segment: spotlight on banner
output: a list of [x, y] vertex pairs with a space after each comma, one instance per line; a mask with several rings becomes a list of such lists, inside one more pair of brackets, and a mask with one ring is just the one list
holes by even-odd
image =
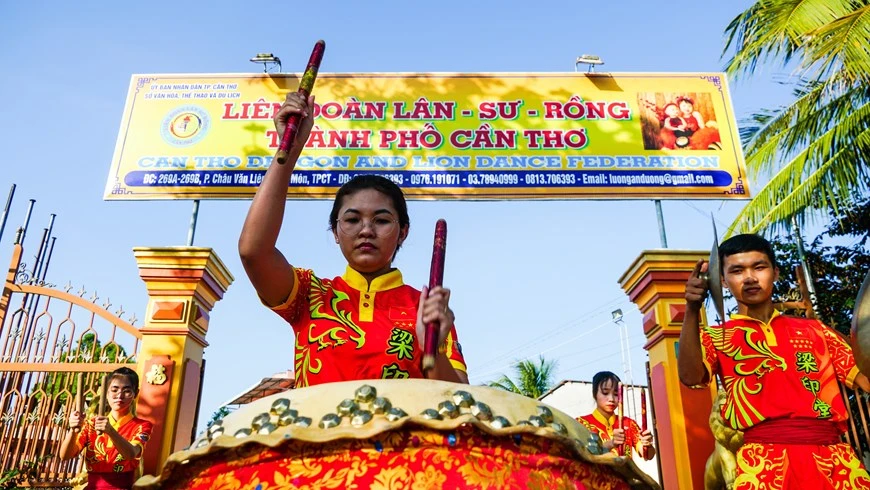
[[588, 73], [594, 72], [594, 66], [604, 64], [600, 57], [595, 55], [584, 54], [575, 59], [575, 71], [577, 71], [577, 64], [585, 64], [589, 65]]
[[269, 65], [277, 65], [279, 74], [281, 71], [281, 62], [279, 58], [271, 53], [258, 53], [257, 55], [250, 59], [251, 62], [256, 63], [262, 63], [264, 66], [264, 73], [268, 73]]

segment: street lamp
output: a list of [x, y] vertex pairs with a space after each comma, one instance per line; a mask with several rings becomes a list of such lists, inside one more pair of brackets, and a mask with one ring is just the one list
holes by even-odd
[[262, 63], [264, 66], [264, 73], [268, 73], [268, 67], [270, 63], [278, 66], [278, 72], [281, 73], [281, 62], [279, 58], [271, 53], [259, 53], [254, 57], [249, 60], [254, 63]]
[[628, 383], [626, 392], [630, 394], [628, 403], [634, 410], [634, 385], [632, 371], [630, 346], [627, 325], [623, 320], [624, 316], [622, 309], [617, 309], [612, 311], [612, 321], [619, 327], [620, 339], [620, 346], [623, 368], [624, 378]]
[[599, 56], [595, 55], [584, 54], [575, 59], [575, 73], [577, 70], [577, 64], [585, 64], [589, 65], [588, 73], [594, 72], [594, 66], [604, 64], [603, 60]]
[[618, 323], [622, 321], [623, 317], [623, 313], [621, 309], [617, 309], [612, 312], [612, 320], [616, 323]]

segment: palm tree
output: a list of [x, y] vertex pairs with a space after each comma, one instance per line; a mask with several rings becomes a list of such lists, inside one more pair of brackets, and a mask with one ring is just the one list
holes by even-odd
[[769, 179], [738, 215], [728, 232], [754, 232], [785, 227], [794, 216], [801, 222], [808, 217], [830, 210], [836, 211], [857, 196], [866, 195], [870, 179], [870, 57], [867, 47], [870, 36], [870, 0], [760, 0], [730, 23], [726, 30], [727, 40], [725, 51], [734, 46], [735, 52], [725, 69], [732, 76], [750, 75], [759, 62], [774, 60], [783, 65], [796, 66], [794, 100], [790, 105], [760, 112], [742, 129], [747, 168], [754, 176]]
[[517, 362], [513, 368], [516, 375], [514, 380], [504, 374], [499, 380], [489, 383], [489, 387], [499, 388], [510, 392], [517, 393], [532, 398], [536, 399], [548, 391], [553, 386], [553, 375], [556, 365], [556, 361], [546, 361], [543, 356], [540, 356], [537, 363], [530, 360], [525, 360]]

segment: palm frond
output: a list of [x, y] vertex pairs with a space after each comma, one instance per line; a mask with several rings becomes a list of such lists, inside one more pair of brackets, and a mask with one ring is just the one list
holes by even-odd
[[795, 55], [799, 53], [806, 43], [808, 34], [851, 12], [853, 8], [849, 0], [761, 0], [733, 19], [726, 28], [727, 41], [723, 55], [733, 46], [737, 50], [726, 64], [725, 71], [734, 76], [752, 73], [759, 62], [777, 58], [783, 65], [788, 64]]
[[489, 386], [494, 388], [498, 388], [509, 392], [521, 394], [522, 392], [518, 386], [508, 377], [503, 375], [498, 381], [490, 382]]
[[531, 398], [537, 398], [549, 390], [553, 383], [553, 375], [556, 365], [556, 361], [547, 361], [543, 356], [539, 356], [537, 363], [530, 360], [523, 360], [516, 363], [513, 367], [515, 374], [514, 380], [504, 374], [498, 381], [490, 382], [489, 386], [502, 389], [527, 396]]
[[777, 162], [790, 157], [823, 136], [870, 97], [868, 86], [839, 87], [835, 90], [826, 84], [816, 84], [813, 88], [791, 105], [777, 113], [766, 113], [761, 116], [767, 118], [766, 124], [755, 132], [752, 139], [745, 143], [746, 160], [747, 168], [754, 176], [767, 174]]
[[[850, 136], [851, 145], [843, 145], [828, 158], [820, 159], [821, 164], [812, 163], [813, 170], [803, 178], [803, 173], [811, 159], [809, 155], [814, 152], [823, 153], [827, 148], [816, 149], [812, 146], [785, 165], [740, 212], [728, 231], [728, 235], [743, 232], [759, 232], [765, 229], [776, 231], [783, 227], [793, 215], [801, 216], [808, 209], [823, 211], [837, 208], [845, 202], [856, 192], [866, 191], [870, 180], [870, 165], [867, 160], [870, 153], [870, 128], [863, 127], [858, 134]], [[817, 145], [825, 147], [830, 143], [822, 141]], [[861, 108], [868, 111], [868, 103]]]
[[870, 36], [870, 5], [865, 5], [843, 15], [831, 22], [816, 29], [809, 34], [810, 40], [806, 46], [806, 56], [808, 60], [812, 60], [817, 67], [818, 77], [835, 71], [851, 82], [870, 83]]

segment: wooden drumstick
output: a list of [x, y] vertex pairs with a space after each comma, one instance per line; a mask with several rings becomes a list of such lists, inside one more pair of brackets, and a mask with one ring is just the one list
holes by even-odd
[[[105, 407], [107, 403], [107, 388], [109, 375], [107, 374], [103, 377], [101, 385], [100, 393], [97, 410], [97, 415], [101, 417], [105, 417]], [[98, 434], [102, 434], [102, 431], [97, 431]]]
[[[641, 408], [642, 430], [642, 434], [648, 430], [647, 413], [646, 398], [645, 390], [643, 387], [641, 390]], [[648, 460], [648, 446], [643, 445], [642, 450], [642, 456], [644, 460]]]
[[[446, 251], [446, 241], [447, 229], [446, 220], [440, 218], [436, 223], [433, 246], [432, 260], [430, 269], [429, 288], [430, 292], [435, 286], [441, 286], [443, 282], [444, 266]], [[435, 367], [435, 357], [437, 354], [439, 331], [439, 326], [437, 322], [428, 322], [425, 327], [424, 352], [422, 363], [422, 368], [424, 372], [428, 372]]]
[[[325, 41], [319, 39], [313, 49], [307, 66], [304, 72], [297, 92], [301, 94], [307, 99], [309, 97], [314, 85], [317, 75], [325, 50]], [[279, 164], [284, 164], [287, 159], [290, 147], [295, 139], [302, 117], [300, 114], [292, 114], [288, 119], [287, 123], [275, 157]]]
[[[623, 430], [624, 404], [624, 393], [623, 384], [619, 382], [618, 387], [618, 406], [617, 427]], [[617, 454], [622, 457], [625, 453], [625, 445], [624, 443], [617, 446]]]
[[[83, 403], [83, 374], [78, 372], [76, 382], [76, 394], [74, 400], [73, 407], [73, 411], [77, 411], [80, 415], [84, 413]], [[72, 429], [72, 430], [77, 433], [81, 431], [81, 426], [77, 427]]]

